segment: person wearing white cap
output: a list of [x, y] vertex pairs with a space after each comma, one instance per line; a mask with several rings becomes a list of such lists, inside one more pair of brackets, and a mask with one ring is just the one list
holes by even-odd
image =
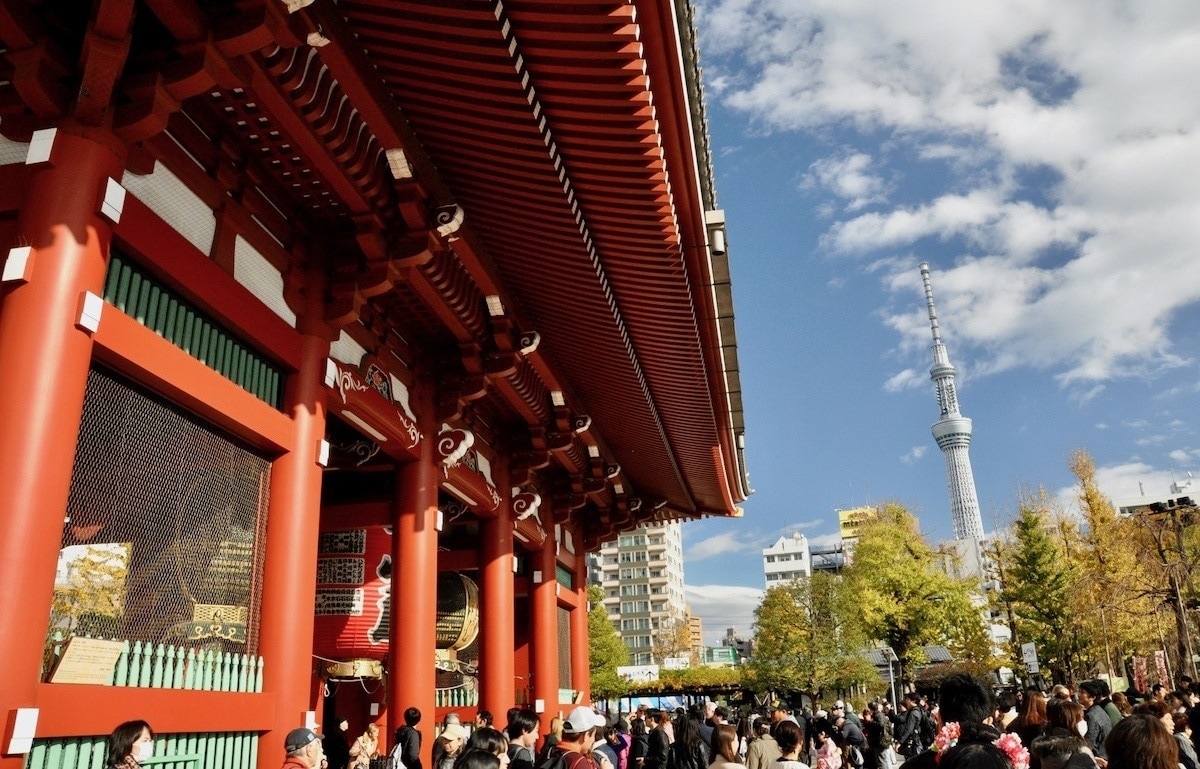
[[591, 708], [584, 706], [578, 706], [571, 710], [563, 721], [563, 731], [561, 740], [553, 747], [550, 760], [564, 769], [612, 769], [611, 763], [606, 759], [597, 760], [593, 753], [598, 729], [607, 725], [606, 719]]

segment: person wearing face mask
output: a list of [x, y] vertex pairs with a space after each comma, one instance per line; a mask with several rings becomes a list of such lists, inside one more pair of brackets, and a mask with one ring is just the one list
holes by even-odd
[[324, 752], [321, 741], [311, 729], [305, 728], [296, 728], [287, 734], [284, 745], [286, 756], [282, 769], [318, 769], [325, 760]]
[[139, 720], [122, 723], [113, 731], [108, 740], [107, 769], [136, 769], [153, 756], [154, 748], [154, 733], [147, 722]]

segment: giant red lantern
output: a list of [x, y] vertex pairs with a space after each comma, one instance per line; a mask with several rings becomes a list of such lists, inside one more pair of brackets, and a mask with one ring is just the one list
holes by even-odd
[[[385, 660], [389, 651], [391, 583], [393, 568], [391, 560], [392, 532], [390, 527], [377, 526], [356, 529], [321, 532], [319, 542], [314, 637], [314, 654], [326, 660], [347, 664], [357, 660]], [[444, 649], [462, 649], [473, 643], [478, 631], [478, 587], [469, 577], [453, 572], [443, 572], [438, 576], [437, 647]], [[378, 666], [337, 665], [327, 669], [340, 675], [359, 676], [378, 675]]]

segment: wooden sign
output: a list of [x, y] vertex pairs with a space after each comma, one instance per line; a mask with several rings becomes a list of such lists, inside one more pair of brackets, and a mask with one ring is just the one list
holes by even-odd
[[116, 664], [121, 654], [124, 642], [76, 637], [72, 637], [68, 642], [50, 680], [51, 683], [108, 685], [112, 682]]

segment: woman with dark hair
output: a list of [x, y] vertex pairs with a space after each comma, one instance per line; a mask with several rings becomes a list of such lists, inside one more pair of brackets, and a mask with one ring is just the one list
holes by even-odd
[[674, 724], [675, 741], [671, 743], [669, 750], [669, 765], [674, 769], [705, 769], [709, 764], [709, 751], [708, 746], [704, 744], [698, 723], [690, 718], [685, 714], [676, 717]]
[[[1060, 729], [1072, 734], [1083, 736], [1086, 732], [1086, 724], [1083, 707], [1078, 703], [1071, 700], [1053, 699], [1047, 703], [1046, 712], [1047, 723], [1046, 728], [1047, 733], [1054, 729]], [[1083, 724], [1083, 730], [1080, 732], [1080, 724]]]
[[501, 769], [505, 769], [510, 763], [508, 752], [509, 741], [505, 734], [498, 730], [490, 727], [477, 727], [471, 734], [466, 745], [466, 749], [480, 749], [496, 755], [500, 761]]
[[123, 723], [116, 727], [108, 739], [108, 750], [106, 763], [107, 769], [136, 769], [153, 756], [154, 748], [153, 744], [154, 734], [147, 721], [136, 720]]
[[743, 763], [738, 751], [739, 738], [736, 728], [728, 724], [721, 724], [714, 728], [713, 742], [714, 756], [710, 765], [711, 769], [742, 769]]
[[1132, 714], [1132, 706], [1126, 693], [1116, 692], [1111, 695], [1111, 700], [1123, 717]]
[[777, 743], [781, 756], [770, 765], [771, 769], [809, 769], [806, 765], [799, 760], [799, 755], [804, 739], [804, 732], [795, 721], [785, 720], [776, 723], [771, 733]]
[[1171, 734], [1159, 719], [1149, 714], [1136, 712], [1122, 719], [1111, 731], [1105, 743], [1108, 759], [1108, 769], [1177, 769], [1179, 762], [1177, 745]]
[[501, 759], [494, 753], [478, 748], [471, 748], [463, 751], [454, 762], [453, 769], [500, 769]]
[[628, 759], [630, 769], [640, 769], [647, 752], [649, 743], [648, 738], [648, 733], [644, 719], [638, 718], [631, 721], [631, 744]]
[[1002, 749], [988, 742], [960, 742], [939, 755], [937, 762], [938, 769], [1013, 769], [1013, 765], [1008, 756]]
[[1044, 732], [1047, 726], [1047, 700], [1044, 694], [1038, 689], [1030, 688], [1025, 694], [1017, 717], [1009, 725], [1005, 731], [1019, 735], [1024, 745], [1029, 745]]

